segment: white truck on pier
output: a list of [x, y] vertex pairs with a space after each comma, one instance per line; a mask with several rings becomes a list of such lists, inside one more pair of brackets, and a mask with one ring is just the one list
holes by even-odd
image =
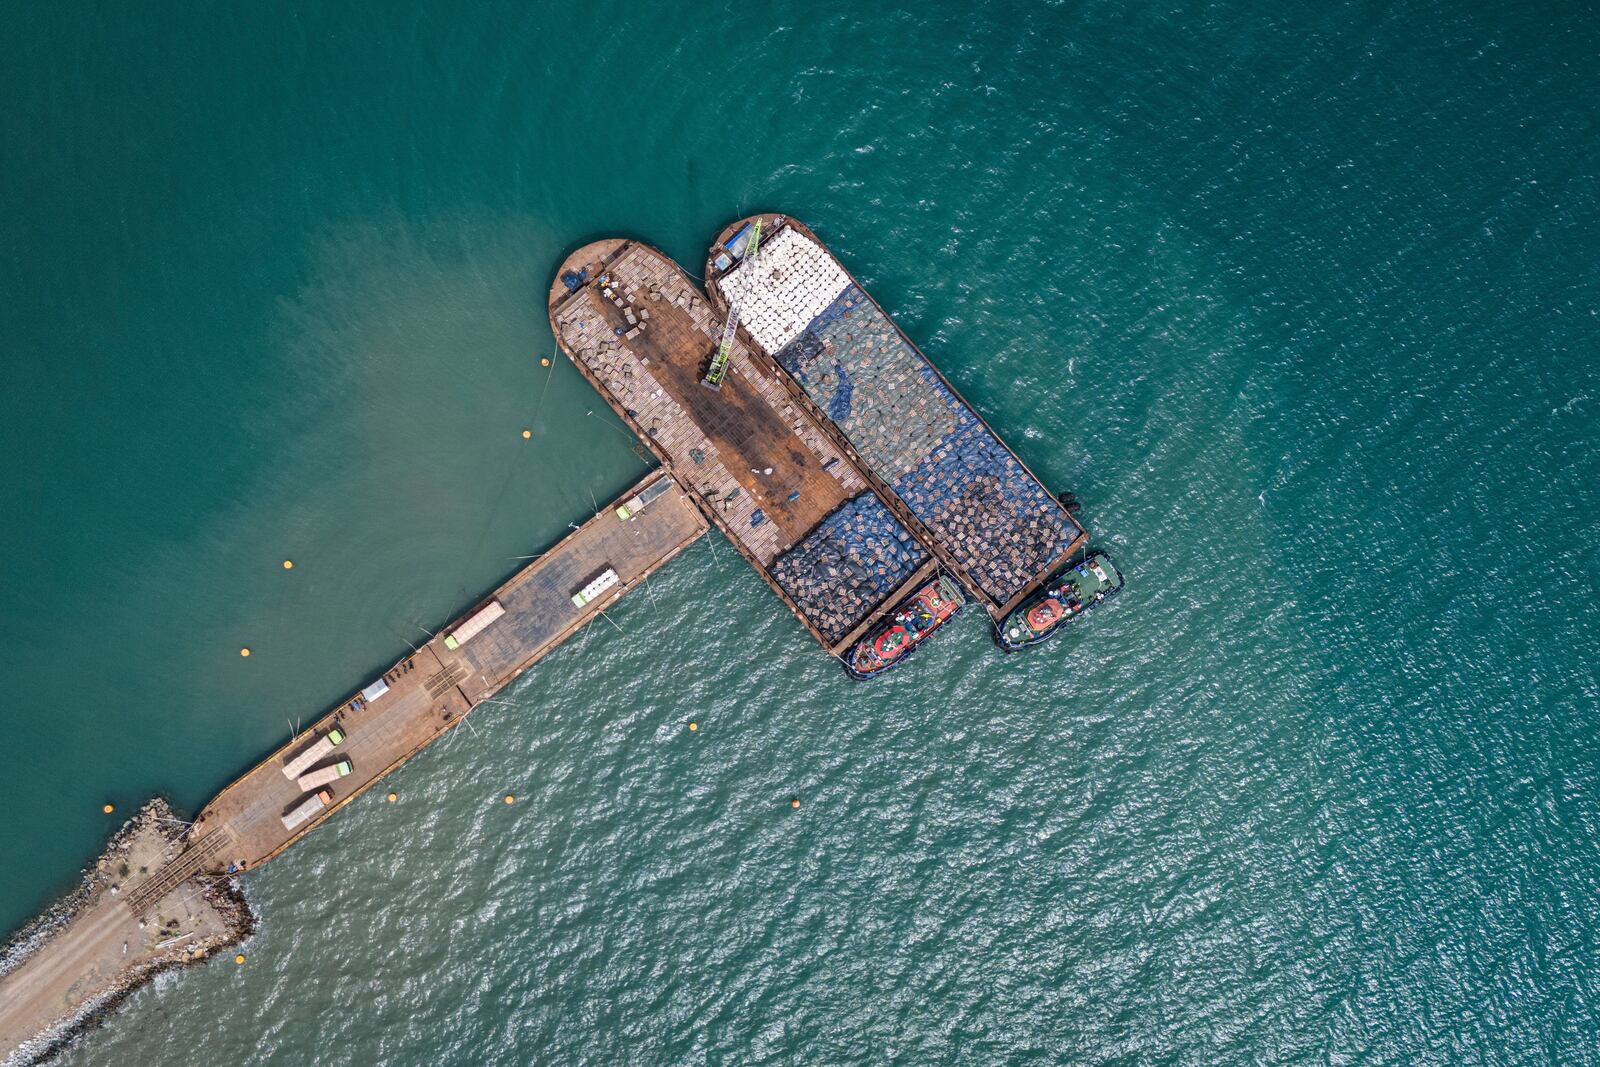
[[329, 730], [314, 743], [285, 764], [282, 769], [287, 778], [297, 779], [316, 763], [333, 752], [336, 747], [342, 744], [346, 736], [341, 729], [334, 727]]
[[604, 593], [620, 584], [620, 578], [614, 569], [608, 567], [587, 583], [579, 590], [572, 594], [571, 600], [575, 607], [583, 607], [594, 601]]
[[298, 784], [302, 790], [309, 791], [325, 785], [328, 785], [349, 774], [353, 768], [352, 760], [344, 759], [334, 764], [307, 772], [299, 777]]
[[332, 791], [325, 788], [302, 799], [298, 804], [281, 818], [285, 829], [292, 831], [331, 804], [333, 797]]

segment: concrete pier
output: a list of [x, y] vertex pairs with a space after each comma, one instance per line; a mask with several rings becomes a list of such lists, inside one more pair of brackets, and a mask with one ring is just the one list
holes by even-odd
[[[199, 898], [212, 877], [252, 868], [276, 855], [452, 727], [477, 705], [541, 659], [702, 535], [709, 525], [681, 487], [664, 471], [655, 471], [461, 616], [466, 619], [492, 600], [504, 611], [478, 634], [450, 649], [446, 639], [460, 620], [361, 688], [380, 696], [352, 695], [222, 791], [203, 810], [188, 834], [151, 867], [93, 895], [68, 923], [0, 979], [0, 1063], [24, 1042], [63, 1024], [153, 970], [189, 960], [188, 948], [180, 956], [166, 925], [180, 915], [212, 951], [240, 933]], [[313, 767], [350, 760], [351, 772], [326, 784], [333, 800], [297, 827], [286, 828], [283, 817], [309, 794], [283, 772], [284, 764], [335, 727], [345, 738]], [[616, 505], [664, 481], [667, 489], [630, 518], [619, 518]], [[606, 570], [615, 572], [617, 582], [588, 603], [575, 604], [573, 594]]]
[[[235, 942], [248, 931], [248, 909], [222, 891], [228, 876], [273, 858], [446, 731], [716, 524], [827, 651], [840, 656], [910, 593], [946, 568], [998, 619], [1083, 548], [1088, 535], [801, 223], [766, 214], [737, 222], [720, 234], [707, 268], [710, 297], [673, 261], [641, 242], [613, 238], [583, 246], [564, 261], [546, 299], [552, 328], [564, 352], [664, 465], [567, 537], [219, 793], [181, 837], [145, 828], [138, 873], [106, 857], [122, 874], [99, 879], [67, 922], [0, 978], [0, 1062], [40, 1034], [56, 1033], [161, 967], [176, 966]], [[707, 383], [707, 372], [727, 337], [726, 374]], [[766, 252], [742, 238], [759, 222]], [[740, 316], [736, 332], [724, 330], [729, 304]], [[642, 494], [649, 503], [621, 510], [616, 505]]]
[[[445, 641], [451, 625], [381, 676], [388, 692], [370, 701], [355, 694], [219, 794], [197, 818], [190, 851], [196, 870], [213, 872], [252, 867], [274, 855], [455, 724], [476, 704], [499, 690], [707, 530], [707, 524], [683, 491], [675, 486], [632, 519], [620, 520], [611, 504], [484, 599], [498, 602], [506, 613], [477, 636], [452, 651]], [[341, 757], [354, 763], [353, 773], [331, 784], [335, 802], [291, 833], [285, 830], [281, 817], [304, 793], [282, 773], [282, 764], [315, 738], [338, 726], [348, 737], [322, 764]], [[591, 577], [608, 568], [615, 570], [620, 582], [598, 601], [579, 607], [570, 599]], [[620, 498], [626, 499], [670, 475], [657, 471]]]

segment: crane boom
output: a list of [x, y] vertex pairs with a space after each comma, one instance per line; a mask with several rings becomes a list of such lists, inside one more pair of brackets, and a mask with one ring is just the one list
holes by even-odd
[[[731, 347], [739, 320], [737, 305], [730, 299], [726, 319], [717, 350], [703, 379], [701, 385], [719, 390], [731, 358]], [[759, 242], [761, 223], [759, 217], [753, 224], [746, 246], [744, 257], [747, 269], [754, 269], [759, 262]]]

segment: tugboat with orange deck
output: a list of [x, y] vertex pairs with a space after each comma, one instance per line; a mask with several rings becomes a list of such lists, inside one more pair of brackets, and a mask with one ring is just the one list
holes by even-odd
[[841, 661], [852, 678], [863, 680], [877, 676], [903, 661], [922, 643], [959, 612], [966, 601], [957, 583], [947, 575], [938, 573], [858, 641]]
[[1009, 652], [1043, 642], [1064, 627], [1120, 590], [1124, 583], [1123, 576], [1107, 555], [1097, 550], [1087, 554], [1083, 561], [1059, 574], [1000, 621], [995, 627], [995, 640], [1002, 650]]

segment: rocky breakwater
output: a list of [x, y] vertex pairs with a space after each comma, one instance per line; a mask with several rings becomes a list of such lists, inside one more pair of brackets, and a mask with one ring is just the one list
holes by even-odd
[[102, 855], [86, 869], [78, 887], [12, 937], [0, 957], [0, 1066], [13, 1067], [41, 1062], [98, 1021], [135, 989], [161, 971], [203, 960], [250, 935], [254, 921], [235, 879], [194, 879], [181, 883], [156, 901], [146, 914], [134, 914], [126, 897], [178, 854], [185, 825], [160, 798], [148, 802], [113, 836]]

